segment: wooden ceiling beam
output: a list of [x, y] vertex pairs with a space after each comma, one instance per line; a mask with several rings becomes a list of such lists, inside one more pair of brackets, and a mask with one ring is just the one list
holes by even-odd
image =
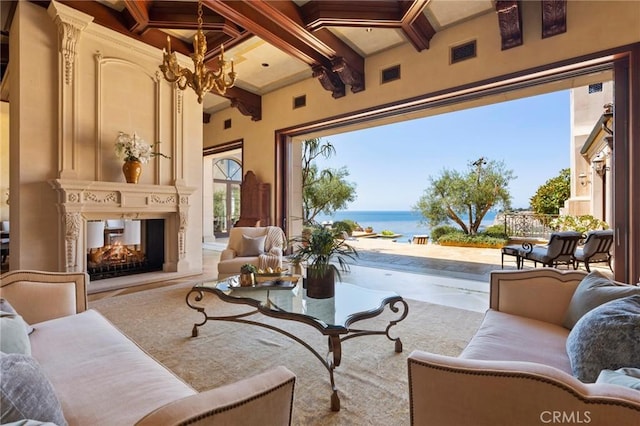
[[400, 5], [404, 8], [404, 12], [401, 23], [401, 28], [417, 51], [421, 51], [429, 48], [430, 42], [436, 31], [426, 17], [423, 12], [430, 0], [417, 0], [413, 1], [402, 1]]
[[567, 4], [566, 0], [541, 0], [542, 18], [542, 38], [551, 37], [563, 33], [567, 31], [566, 23], [567, 11]]
[[[222, 16], [232, 21], [245, 28], [250, 32], [283, 51], [310, 65], [322, 63], [329, 66], [330, 62], [328, 58], [315, 49], [311, 47], [301, 39], [297, 39], [294, 31], [284, 26], [271, 16], [266, 15], [264, 10], [256, 9], [252, 3], [243, 1], [221, 2], [214, 0], [203, 0], [203, 5], [211, 9]], [[290, 24], [295, 27], [296, 25], [292, 23]]]
[[[262, 111], [261, 96], [234, 86], [228, 89], [225, 94], [224, 97], [231, 101], [231, 106], [238, 109], [243, 115], [251, 117], [251, 121], [260, 121], [262, 117]], [[218, 93], [212, 92], [212, 93], [216, 94]]]
[[310, 1], [301, 7], [302, 14], [307, 30], [316, 31], [328, 27], [396, 28], [401, 29], [418, 52], [428, 48], [431, 39], [436, 32], [426, 17], [423, 12], [430, 0], [345, 1], [327, 0], [329, 1]]
[[403, 14], [398, 1], [349, 1], [326, 0], [322, 1], [309, 1], [300, 8], [306, 28], [312, 32], [322, 28], [331, 26], [336, 27], [376, 27], [397, 28], [401, 22]]
[[[137, 34], [129, 30], [129, 26], [124, 23], [126, 19], [124, 18], [122, 13], [94, 1], [63, 0], [59, 0], [59, 2], [94, 17], [94, 22], [100, 25], [162, 50], [166, 45], [167, 34], [157, 29], [149, 29], [142, 34]], [[171, 36], [171, 49], [186, 55], [190, 55], [192, 50], [192, 46], [177, 38]], [[126, 15], [130, 16], [127, 10]]]
[[[154, 28], [187, 29], [193, 30], [197, 29], [197, 3], [193, 2], [159, 1], [148, 1], [150, 5], [148, 9], [148, 26]], [[225, 19], [207, 8], [203, 8], [203, 23], [202, 27], [204, 31], [218, 31], [222, 32], [231, 31], [230, 36], [239, 31], [235, 25], [231, 24]], [[137, 4], [138, 0], [126, 0]], [[129, 8], [127, 3], [127, 10]]]
[[358, 54], [328, 29], [320, 29], [313, 34], [324, 42], [334, 47], [336, 52], [335, 56], [331, 61], [331, 71], [338, 74], [338, 76], [344, 85], [350, 85], [352, 94], [365, 90], [364, 76], [365, 72], [364, 67], [364, 58]]
[[149, 13], [150, 3], [146, 0], [134, 1], [136, 0], [125, 0], [125, 9], [131, 18], [131, 24], [128, 30], [134, 33], [141, 34], [149, 27]]
[[498, 17], [499, 30], [500, 32], [502, 43], [501, 41], [502, 50], [506, 50], [523, 44], [522, 13], [522, 9], [519, 0], [500, 0], [496, 2], [496, 10]]
[[[334, 97], [341, 92], [336, 89], [335, 79], [330, 75], [335, 72], [340, 79], [345, 78], [344, 83], [352, 85], [352, 91], [356, 92], [364, 89], [364, 58], [328, 31], [315, 34], [308, 31], [303, 20], [299, 9], [296, 4], [290, 1], [246, 1], [220, 2], [213, 0], [203, 0], [203, 4], [228, 19], [236, 23], [267, 42], [311, 66], [325, 88], [330, 87]], [[329, 86], [326, 82], [333, 82]]]
[[[335, 72], [343, 84], [333, 85], [331, 90], [334, 97], [339, 97], [344, 94], [344, 88], [339, 86], [350, 85], [353, 94], [364, 90], [364, 58], [334, 34], [326, 29], [321, 29], [312, 33], [307, 28], [300, 9], [296, 4], [290, 1], [272, 1], [258, 3], [254, 2], [250, 3], [258, 8], [267, 16], [274, 16], [278, 22], [288, 28], [296, 37], [305, 41], [308, 45], [331, 61], [331, 67], [320, 73], [317, 65], [312, 66], [314, 74], [321, 75], [323, 80], [327, 78], [331, 81], [335, 80], [328, 75]], [[322, 85], [326, 88], [326, 81], [320, 81]]]

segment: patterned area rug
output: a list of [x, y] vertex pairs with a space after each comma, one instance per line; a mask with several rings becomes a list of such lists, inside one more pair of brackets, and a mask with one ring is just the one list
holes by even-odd
[[[330, 385], [328, 371], [307, 349], [289, 338], [267, 329], [250, 325], [212, 320], [200, 328], [199, 337], [191, 338], [192, 324], [201, 321], [202, 316], [187, 306], [184, 300], [192, 285], [184, 283], [179, 285], [112, 297], [90, 302], [90, 307], [99, 311], [140, 346], [196, 389], [202, 391], [239, 380], [278, 365], [284, 365], [297, 375], [292, 419], [295, 425], [409, 425], [407, 357], [414, 349], [455, 356], [459, 354], [478, 327], [483, 315], [475, 312], [410, 300], [408, 317], [392, 329], [391, 335], [402, 338], [404, 352], [394, 353], [394, 343], [383, 336], [363, 336], [343, 342], [342, 362], [334, 374], [341, 402], [341, 412], [330, 411]], [[268, 318], [259, 314], [258, 319], [275, 324], [300, 337], [322, 353], [328, 342], [318, 331], [308, 325]], [[219, 313], [237, 313], [247, 307], [223, 303], [211, 294], [206, 296], [207, 311]], [[398, 318], [387, 309], [380, 317], [359, 323], [364, 328], [385, 327], [389, 319]]]

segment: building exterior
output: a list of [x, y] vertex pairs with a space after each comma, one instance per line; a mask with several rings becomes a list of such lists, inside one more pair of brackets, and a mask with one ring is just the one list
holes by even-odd
[[591, 215], [610, 224], [612, 217], [612, 208], [611, 147], [604, 138], [611, 136], [603, 130], [602, 126], [606, 125], [608, 129], [612, 129], [612, 106], [614, 91], [612, 81], [606, 81], [571, 90], [571, 117], [572, 121], [571, 132], [571, 169], [572, 173], [571, 190], [571, 198], [566, 202], [563, 214], [578, 216], [583, 215]]

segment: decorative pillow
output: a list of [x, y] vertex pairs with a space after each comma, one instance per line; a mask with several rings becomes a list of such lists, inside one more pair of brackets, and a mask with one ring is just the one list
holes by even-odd
[[8, 313], [0, 311], [0, 352], [7, 353], [13, 353], [31, 355], [31, 349], [29, 337], [27, 333], [27, 329], [24, 322], [20, 316], [12, 313]]
[[68, 425], [62, 412], [61, 405], [54, 392], [53, 387], [36, 360], [29, 356], [18, 354], [8, 354], [0, 353], [0, 375], [3, 379], [0, 383], [0, 423], [5, 423], [28, 419], [44, 422], [50, 422], [60, 426]]
[[628, 387], [636, 390], [640, 390], [640, 369], [636, 368], [622, 368], [617, 370], [602, 370], [597, 378], [596, 383], [605, 383], [618, 385]]
[[[0, 298], [0, 311], [7, 313], [11, 313], [17, 315], [19, 315], [16, 311], [14, 307], [9, 303], [9, 301], [3, 298]], [[24, 324], [27, 330], [27, 333], [30, 334], [34, 331], [34, 328], [27, 323], [26, 322], [22, 317], [20, 317], [24, 322]]]
[[585, 383], [591, 383], [595, 382], [600, 372], [606, 369], [614, 370], [627, 367], [632, 368], [640, 368], [640, 294], [608, 302], [586, 313], [576, 324], [567, 338], [566, 347], [571, 365], [573, 375]]
[[242, 240], [242, 246], [241, 253], [238, 255], [243, 257], [250, 256], [257, 256], [264, 253], [265, 243], [266, 236], [250, 237], [243, 235]]
[[640, 293], [640, 286], [621, 285], [613, 281], [598, 271], [593, 271], [583, 279], [574, 292], [564, 319], [563, 326], [569, 329], [573, 328], [578, 320], [585, 314], [596, 307], [606, 302]]

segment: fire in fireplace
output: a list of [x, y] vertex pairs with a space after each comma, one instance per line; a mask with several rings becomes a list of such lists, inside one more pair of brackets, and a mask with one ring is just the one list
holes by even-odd
[[132, 220], [127, 219], [123, 220], [114, 219], [114, 220], [87, 221], [87, 271], [92, 281], [121, 276], [162, 270], [162, 265], [164, 261], [164, 219]]

